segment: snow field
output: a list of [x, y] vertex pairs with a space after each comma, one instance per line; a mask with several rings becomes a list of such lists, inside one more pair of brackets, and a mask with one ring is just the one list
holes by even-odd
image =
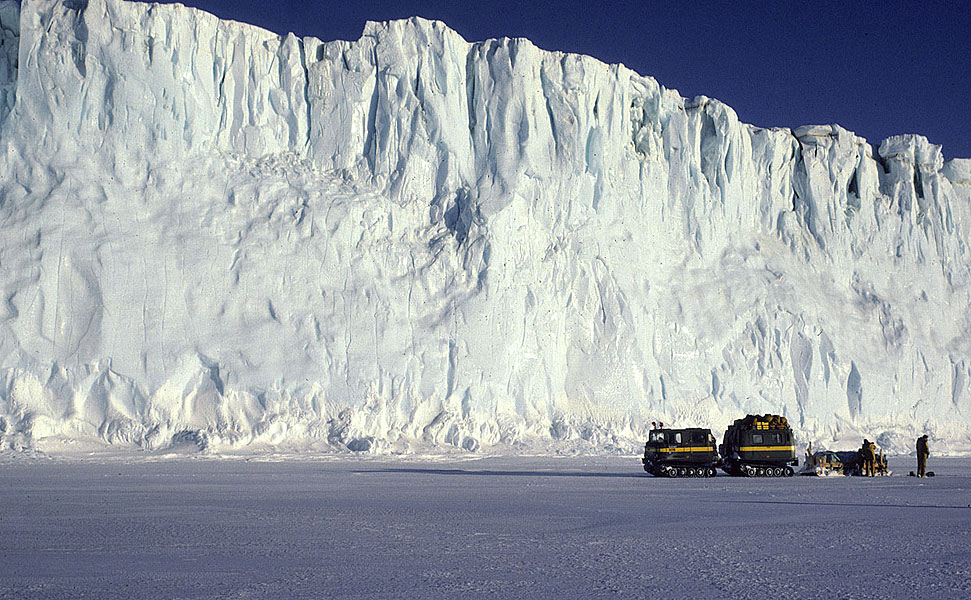
[[[21, 598], [132, 597], [152, 598], [309, 597], [350, 598], [400, 597], [583, 598], [664, 596], [669, 598], [782, 596], [804, 598], [966, 598], [969, 592], [971, 515], [968, 459], [931, 459], [937, 477], [743, 479], [720, 475], [713, 479], [659, 479], [643, 474], [635, 456], [620, 457], [403, 460], [234, 460], [176, 458], [165, 460], [5, 461], [0, 471], [1, 597]], [[891, 463], [897, 473], [914, 467], [901, 458]]]

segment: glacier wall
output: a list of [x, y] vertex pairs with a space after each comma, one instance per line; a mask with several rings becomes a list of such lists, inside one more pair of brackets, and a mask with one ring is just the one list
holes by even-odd
[[0, 429], [4, 447], [42, 447], [91, 441], [154, 449], [177, 445], [394, 452], [427, 447], [542, 449], [546, 451], [635, 451], [651, 421], [719, 429], [744, 413], [785, 413], [804, 439], [835, 447], [870, 437], [892, 452], [909, 451], [914, 436], [926, 431], [937, 449], [971, 450], [970, 160], [943, 160], [941, 148], [916, 135], [894, 136], [876, 148], [838, 125], [766, 130], [741, 123], [730, 107], [707, 97], [688, 99], [622, 66], [540, 49], [520, 38], [469, 43], [443, 24], [419, 19], [367, 24], [360, 40], [331, 42], [275, 34], [178, 5], [153, 5], [113, 0], [7, 0], [0, 4]]

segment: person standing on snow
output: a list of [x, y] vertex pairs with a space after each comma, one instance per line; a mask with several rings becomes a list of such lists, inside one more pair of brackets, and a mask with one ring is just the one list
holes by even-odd
[[872, 477], [874, 474], [874, 468], [875, 458], [874, 445], [869, 440], [864, 439], [861, 451], [863, 467], [863, 475]]
[[918, 438], [916, 442], [917, 461], [918, 465], [917, 472], [917, 477], [925, 477], [926, 461], [929, 455], [929, 450], [927, 442], [928, 436], [925, 434]]
[[877, 463], [878, 453], [877, 448], [875, 442], [870, 441], [870, 454], [872, 458], [871, 467], [871, 476], [875, 476], [877, 472]]

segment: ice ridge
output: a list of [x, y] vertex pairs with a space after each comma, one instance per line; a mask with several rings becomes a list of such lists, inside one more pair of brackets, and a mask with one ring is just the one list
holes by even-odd
[[183, 445], [212, 449], [278, 447], [387, 452], [423, 447], [633, 451], [652, 421], [719, 428], [747, 412], [786, 414], [803, 439], [831, 445], [869, 436], [891, 451], [909, 451], [914, 434], [928, 432], [941, 449], [971, 449], [971, 287], [969, 283], [971, 160], [944, 160], [940, 147], [917, 135], [894, 136], [876, 148], [838, 125], [762, 129], [740, 122], [731, 108], [705, 96], [687, 99], [624, 67], [577, 55], [543, 51], [521, 38], [470, 43], [441, 23], [419, 19], [367, 24], [359, 41], [328, 41], [277, 34], [185, 7], [110, 0], [6, 0], [0, 4], [0, 429], [5, 448], [88, 441], [154, 449]]

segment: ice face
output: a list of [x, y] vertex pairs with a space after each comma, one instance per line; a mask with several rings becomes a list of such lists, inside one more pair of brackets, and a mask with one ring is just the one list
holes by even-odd
[[827, 442], [879, 436], [890, 450], [908, 451], [917, 432], [930, 432], [940, 448], [971, 448], [971, 325], [968, 247], [971, 197], [969, 160], [943, 161], [941, 148], [916, 135], [890, 137], [877, 149], [838, 125], [763, 130], [740, 122], [730, 107], [707, 97], [687, 99], [628, 69], [576, 55], [542, 51], [523, 38], [469, 43], [442, 24], [419, 19], [367, 24], [360, 40], [331, 42], [275, 34], [177, 5], [31, 0], [0, 3], [0, 115], [5, 115], [0, 134], [0, 427], [5, 446], [32, 446], [52, 440], [87, 439], [153, 448], [186, 441], [206, 447], [288, 444], [374, 451], [407, 449], [423, 443], [474, 450], [490, 446], [632, 450], [653, 421], [718, 429], [748, 412], [785, 414], [803, 437]]

